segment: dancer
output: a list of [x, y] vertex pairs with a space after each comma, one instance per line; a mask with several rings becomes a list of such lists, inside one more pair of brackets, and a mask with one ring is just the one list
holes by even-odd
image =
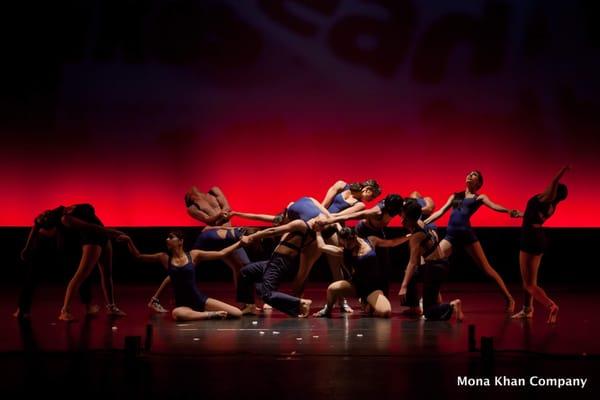
[[372, 179], [359, 183], [348, 184], [344, 181], [340, 180], [330, 187], [324, 199], [321, 204], [332, 214], [347, 214], [363, 210], [365, 207], [363, 200], [368, 202], [373, 200], [381, 194], [381, 190], [377, 182]]
[[301, 252], [307, 244], [314, 240], [312, 236], [312, 228], [314, 220], [307, 222], [301, 219], [296, 219], [286, 224], [264, 230], [242, 238], [244, 245], [263, 238], [283, 235], [269, 260], [252, 263], [244, 267], [240, 272], [240, 279], [237, 289], [237, 301], [243, 305], [243, 314], [254, 313], [254, 291], [255, 285], [263, 301], [274, 308], [294, 317], [307, 317], [310, 311], [311, 300], [297, 297], [280, 292], [278, 288], [284, 279], [294, 279], [296, 287], [300, 286], [297, 279], [306, 279], [298, 274], [298, 265]]
[[319, 249], [323, 252], [338, 257], [343, 257], [346, 265], [352, 269], [351, 279], [347, 280], [341, 280], [331, 283], [327, 290], [327, 302], [325, 306], [312, 316], [319, 317], [331, 317], [333, 306], [339, 297], [356, 296], [373, 316], [388, 319], [391, 315], [391, 305], [384, 292], [388, 285], [388, 278], [386, 273], [381, 269], [376, 256], [375, 247], [392, 247], [397, 246], [407, 241], [407, 236], [389, 240], [377, 238], [373, 236], [366, 239], [357, 236], [356, 229], [345, 227], [338, 232], [340, 246], [326, 244], [320, 231], [316, 233], [316, 238]]
[[[408, 197], [416, 200], [421, 207], [421, 220], [425, 220], [431, 215], [435, 208], [435, 204], [432, 198], [427, 196], [423, 197], [421, 193], [417, 191], [413, 191]], [[438, 228], [433, 224], [429, 228], [434, 229]]]
[[470, 224], [470, 218], [479, 208], [482, 204], [497, 212], [508, 213], [513, 219], [523, 215], [517, 210], [510, 210], [491, 201], [487, 195], [477, 193], [483, 184], [483, 177], [480, 171], [474, 170], [466, 176], [466, 187], [464, 191], [453, 193], [442, 208], [435, 212], [423, 222], [427, 225], [433, 223], [452, 208], [447, 228], [446, 235], [439, 245], [445, 257], [449, 257], [453, 247], [460, 246], [464, 247], [477, 266], [496, 282], [505, 297], [506, 305], [505, 310], [512, 313], [514, 309], [514, 300], [501, 277], [494, 269], [487, 259], [479, 241]]
[[[330, 187], [322, 203], [323, 207], [327, 208], [330, 214], [335, 215], [345, 215], [364, 210], [365, 206], [363, 201], [371, 201], [382, 193], [377, 181], [370, 179], [366, 181], [348, 184], [344, 181], [340, 180]], [[332, 277], [333, 282], [338, 281], [343, 279], [343, 261], [341, 258], [325, 253]], [[338, 227], [334, 225], [322, 232], [327, 244], [339, 245], [337, 234]], [[339, 306], [342, 312], [352, 313], [353, 309], [349, 305], [345, 298], [339, 298]]]
[[[67, 286], [63, 304], [59, 316], [60, 320], [69, 322], [76, 320], [71, 311], [72, 300], [75, 292], [80, 291], [81, 298], [86, 307], [86, 314], [91, 315], [98, 313], [98, 306], [91, 304], [91, 297], [90, 288], [84, 283], [97, 263], [101, 276], [102, 287], [108, 314], [115, 316], [126, 316], [124, 312], [115, 305], [112, 275], [112, 245], [110, 239], [122, 234], [119, 230], [106, 229], [95, 213], [94, 207], [89, 204], [77, 204], [69, 206], [60, 206], [54, 209], [48, 210], [36, 217], [25, 247], [20, 255], [23, 260], [28, 260], [37, 248], [41, 237], [53, 238], [60, 244], [63, 240], [65, 235], [71, 233], [77, 237], [82, 249], [82, 255], [77, 269]], [[24, 290], [25, 294], [21, 296], [18, 310], [13, 314], [17, 317], [25, 316], [29, 311], [32, 288], [26, 289], [30, 285], [26, 283]]]
[[[202, 193], [194, 185], [184, 196], [188, 214], [193, 218], [211, 227], [219, 226], [215, 229], [205, 227], [196, 240], [193, 249], [198, 250], [214, 251], [223, 249], [239, 239], [243, 233], [231, 227], [229, 223], [231, 208], [227, 199], [219, 187], [214, 186], [206, 193]], [[222, 260], [232, 271], [234, 286], [237, 285], [239, 270], [250, 262], [247, 253], [242, 247], [227, 256]], [[159, 298], [162, 292], [171, 281], [167, 275], [148, 303], [148, 307], [157, 312], [162, 313], [168, 312], [161, 304]]]
[[[279, 222], [281, 227], [284, 227], [291, 222], [298, 220], [314, 224], [320, 218], [326, 218], [330, 217], [329, 212], [314, 198], [305, 196], [293, 202], [289, 203], [282, 213], [276, 215], [243, 213], [232, 211], [231, 215], [271, 222]], [[303, 292], [305, 283], [312, 267], [321, 254], [314, 240], [305, 243], [307, 244], [301, 249], [298, 273], [293, 285], [293, 294], [300, 297]], [[282, 230], [273, 231], [268, 229], [261, 234], [261, 237], [266, 237], [267, 232], [272, 236], [271, 232], [275, 232], [284, 233], [286, 228]]]
[[[403, 215], [403, 225], [411, 234], [409, 243], [410, 247], [410, 255], [399, 294], [402, 304], [408, 306], [414, 316], [423, 313], [427, 320], [449, 320], [454, 313], [458, 322], [463, 320], [462, 302], [459, 298], [447, 303], [442, 303], [440, 293], [441, 284], [446, 278], [448, 271], [448, 264], [447, 259], [438, 245], [438, 236], [434, 229], [429, 227], [421, 220], [422, 206], [416, 199], [410, 199], [404, 204]], [[417, 292], [417, 281], [423, 282], [422, 294], [423, 302], [423, 311], [419, 306], [419, 296]]]
[[179, 231], [169, 232], [166, 242], [168, 252], [164, 252], [152, 254], [141, 254], [129, 236], [125, 235], [118, 236], [117, 240], [126, 243], [130, 252], [136, 260], [149, 263], [159, 263], [166, 269], [173, 284], [176, 304], [171, 313], [174, 320], [179, 321], [202, 320], [206, 319], [231, 317], [238, 318], [242, 315], [241, 310], [233, 306], [207, 296], [198, 289], [195, 272], [196, 264], [202, 261], [219, 259], [227, 256], [240, 247], [239, 241], [219, 251], [212, 251], [192, 250], [188, 252], [183, 251], [184, 238], [183, 233]]
[[228, 222], [227, 213], [232, 210], [225, 196], [219, 187], [215, 186], [210, 189], [206, 194], [201, 192], [194, 186], [186, 192], [184, 198], [188, 213], [191, 217], [210, 226], [224, 225]]
[[536, 284], [541, 260], [546, 247], [546, 240], [542, 226], [554, 213], [559, 202], [566, 200], [568, 193], [567, 186], [559, 181], [571, 167], [565, 166], [557, 173], [543, 193], [537, 194], [530, 198], [527, 204], [523, 219], [521, 235], [519, 260], [523, 286], [525, 291], [523, 309], [512, 317], [515, 318], [533, 318], [533, 298], [548, 309], [547, 323], [555, 323], [557, 320], [559, 308], [555, 302], [549, 298], [543, 289]]
[[[253, 233], [257, 229], [239, 227], [223, 226], [218, 227], [205, 227], [196, 239], [192, 248], [193, 250], [214, 251], [218, 251], [228, 247], [238, 241], [245, 234]], [[232, 268], [234, 287], [237, 287], [239, 270], [250, 262], [244, 249], [239, 248], [230, 255], [226, 255], [223, 261]], [[168, 275], [163, 281], [149, 302], [148, 307], [159, 313], [164, 313], [169, 312], [160, 303], [159, 297], [167, 285], [171, 283], [171, 279]]]

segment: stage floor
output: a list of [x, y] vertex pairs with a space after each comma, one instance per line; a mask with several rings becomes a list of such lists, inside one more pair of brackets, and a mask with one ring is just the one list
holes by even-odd
[[[31, 356], [51, 369], [68, 374], [71, 367], [56, 360], [86, 357], [83, 380], [120, 373], [112, 367], [109, 373], [99, 366], [116, 364], [115, 357], [122, 360], [125, 336], [141, 336], [143, 346], [148, 323], [152, 325], [152, 346], [136, 360], [150, 368], [154, 393], [170, 394], [170, 376], [176, 372], [187, 380], [177, 383], [177, 392], [184, 397], [200, 391], [196, 384], [202, 384], [202, 391], [225, 397], [234, 397], [244, 393], [244, 382], [254, 389], [245, 397], [261, 397], [255, 389], [268, 390], [269, 381], [281, 390], [287, 385], [315, 398], [346, 398], [354, 393], [391, 395], [404, 393], [433, 394], [444, 392], [469, 394], [497, 388], [457, 388], [457, 376], [510, 375], [587, 376], [589, 387], [582, 389], [560, 389], [560, 394], [570, 390], [579, 395], [589, 394], [599, 384], [600, 324], [600, 294], [592, 288], [547, 287], [548, 291], [561, 307], [558, 325], [550, 326], [545, 323], [545, 313], [539, 306], [533, 320], [511, 320], [504, 315], [502, 297], [491, 284], [448, 284], [444, 291], [444, 299], [462, 298], [464, 306], [465, 322], [430, 322], [403, 316], [397, 296], [391, 296], [394, 316], [387, 320], [363, 316], [357, 301], [349, 299], [355, 313], [347, 315], [336, 311], [331, 319], [294, 319], [276, 311], [255, 316], [246, 316], [238, 320], [206, 321], [179, 323], [172, 320], [169, 314], [154, 314], [145, 305], [156, 287], [151, 285], [117, 285], [118, 305], [129, 314], [126, 318], [112, 319], [101, 313], [98, 317], [67, 324], [56, 320], [63, 291], [62, 287], [42, 287], [37, 291], [30, 323], [20, 323], [11, 316], [18, 291], [5, 287], [0, 296], [0, 348], [4, 378], [14, 376], [5, 382], [15, 391], [31, 377]], [[493, 337], [494, 357], [488, 360], [478, 352], [468, 352], [468, 325], [475, 325], [477, 348], [481, 336]], [[209, 296], [233, 303], [231, 284], [206, 283], [201, 285]], [[313, 311], [317, 311], [324, 301], [325, 284], [311, 284], [304, 296], [313, 300]], [[147, 383], [136, 387], [133, 394], [147, 390]], [[520, 393], [524, 388], [499, 388]], [[518, 297], [521, 290], [512, 286], [511, 292]], [[81, 316], [84, 310], [78, 306], [74, 311]], [[168, 292], [162, 303], [169, 307]], [[235, 378], [235, 390], [227, 382]], [[397, 293], [398, 288], [395, 284], [389, 292]], [[302, 382], [311, 382], [309, 390]]]

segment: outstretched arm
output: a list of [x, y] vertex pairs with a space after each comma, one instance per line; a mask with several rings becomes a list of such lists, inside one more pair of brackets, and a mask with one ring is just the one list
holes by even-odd
[[327, 192], [325, 197], [321, 203], [320, 203], [324, 208], [328, 208], [331, 204], [333, 200], [334, 197], [340, 192], [341, 192], [346, 185], [346, 182], [342, 180], [338, 180], [335, 184], [330, 187]]
[[279, 226], [265, 229], [248, 236], [248, 241], [252, 241], [265, 238], [282, 235], [289, 232], [299, 230], [303, 231], [307, 229], [307, 226], [305, 222], [301, 220], [295, 220], [283, 225]]
[[401, 288], [398, 294], [401, 296], [401, 303], [404, 303], [408, 285], [412, 279], [414, 275], [416, 268], [419, 264], [421, 259], [422, 253], [421, 242], [425, 236], [421, 233], [417, 234], [418, 235], [413, 235], [410, 241], [410, 258], [406, 268]]
[[406, 235], [392, 239], [382, 239], [378, 237], [374, 236], [369, 236], [369, 240], [374, 246], [379, 247], [395, 247], [400, 245], [410, 240], [411, 234]]
[[522, 215], [518, 210], [512, 209], [510, 210], [502, 206], [491, 201], [487, 195], [480, 195], [479, 197], [484, 205], [495, 211], [503, 213], [509, 213], [509, 214], [512, 218], [516, 218], [522, 216]]
[[361, 201], [359, 201], [350, 207], [343, 210], [336, 214], [336, 215], [341, 216], [341, 215], [354, 214], [354, 213], [359, 212], [365, 209], [365, 204]]
[[34, 249], [36, 246], [38, 238], [39, 228], [35, 221], [31, 229], [29, 234], [25, 245], [20, 255], [22, 262], [27, 260], [32, 249]]
[[135, 245], [130, 237], [126, 235], [121, 235], [116, 238], [117, 241], [126, 243], [129, 251], [135, 260], [146, 263], [161, 263], [165, 269], [168, 267], [168, 256], [165, 252], [150, 254], [141, 254]]
[[565, 173], [571, 169], [569, 165], [567, 165], [562, 168], [559, 171], [554, 177], [546, 189], [542, 194], [539, 201], [546, 203], [553, 202], [556, 197], [557, 190], [560, 180]]
[[319, 250], [326, 254], [333, 255], [331, 256], [341, 257], [343, 254], [343, 250], [341, 247], [333, 245], [327, 244], [325, 242], [320, 231], [319, 231], [317, 232], [316, 233], [316, 239]]
[[381, 215], [381, 209], [378, 205], [366, 210], [360, 210], [355, 212], [347, 213], [342, 213], [344, 212], [334, 214], [329, 218], [323, 221], [327, 224], [330, 224], [344, 221], [354, 219], [361, 219], [373, 216]]
[[219, 251], [190, 250], [190, 254], [193, 262], [195, 264], [201, 261], [205, 261], [219, 259], [225, 257], [231, 253], [239, 248], [241, 244], [239, 241]]
[[237, 217], [254, 220], [273, 223], [276, 217], [275, 215], [265, 214], [244, 213], [244, 212], [231, 211], [229, 214], [232, 217], [236, 216]]
[[454, 194], [452, 194], [448, 199], [444, 206], [427, 218], [424, 222], [426, 225], [431, 223], [435, 221], [445, 214], [451, 206], [453, 201], [454, 201]]

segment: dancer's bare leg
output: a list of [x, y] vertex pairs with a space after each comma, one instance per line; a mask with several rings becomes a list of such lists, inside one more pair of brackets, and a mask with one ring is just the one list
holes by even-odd
[[[343, 261], [342, 257], [338, 257], [326, 254], [327, 261], [329, 266], [332, 277], [332, 281], [335, 282], [344, 279], [342, 271], [343, 265]], [[345, 297], [338, 297], [338, 303], [342, 312], [352, 313], [353, 311], [351, 307], [348, 304]], [[334, 245], [339, 247], [339, 241], [336, 233], [330, 237], [330, 238], [326, 240], [326, 243]], [[341, 229], [341, 225], [339, 228]]]
[[292, 294], [297, 297], [301, 297], [304, 290], [305, 284], [311, 269], [320, 256], [321, 252], [318, 247], [316, 241], [307, 246], [300, 254], [299, 269], [298, 273], [292, 284]]
[[109, 240], [102, 250], [99, 261], [99, 269], [101, 276], [102, 287], [107, 307], [108, 314], [115, 316], [126, 316], [126, 313], [118, 308], [115, 303], [113, 279], [112, 278], [112, 256], [113, 252], [112, 248], [112, 244]]
[[72, 321], [75, 319], [71, 311], [72, 300], [74, 295], [79, 289], [84, 280], [88, 277], [97, 263], [100, 257], [102, 249], [99, 245], [93, 245], [89, 244], [82, 247], [82, 256], [77, 270], [71, 279], [66, 289], [64, 301], [59, 317], [60, 320], [67, 321]]
[[468, 253], [475, 262], [477, 266], [481, 268], [486, 274], [494, 280], [499, 287], [505, 297], [506, 304], [505, 311], [512, 313], [514, 310], [514, 300], [507, 288], [504, 282], [500, 276], [491, 265], [487, 259], [479, 241], [467, 245], [466, 247], [465, 247]]
[[457, 322], [462, 322], [464, 318], [464, 315], [462, 307], [462, 303], [460, 299], [456, 299], [450, 302], [454, 309], [454, 314]]
[[155, 311], [161, 313], [165, 313], [169, 311], [164, 308], [161, 304], [159, 299], [161, 294], [168, 284], [170, 284], [171, 280], [169, 276], [166, 276], [163, 280], [158, 288], [148, 303], [148, 307]]
[[391, 303], [386, 297], [381, 290], [376, 290], [367, 296], [367, 301], [371, 307], [374, 316], [382, 318], [389, 318], [391, 315]]
[[327, 300], [325, 307], [316, 313], [313, 314], [313, 316], [318, 317], [330, 317], [335, 303], [339, 298], [344, 297], [355, 296], [356, 292], [354, 286], [349, 282], [345, 280], [341, 280], [331, 283], [327, 289]]
[[535, 255], [520, 251], [520, 265], [523, 278], [524, 289], [529, 296], [530, 302], [531, 305], [531, 298], [534, 298], [550, 311], [549, 312], [547, 323], [555, 323], [557, 319], [559, 309], [552, 299], [550, 299], [542, 288], [538, 286], [537, 281], [540, 264], [542, 255]]
[[177, 307], [172, 310], [172, 316], [174, 320], [179, 321], [191, 321], [195, 320], [218, 319], [225, 319], [228, 315], [226, 311], [201, 311], [203, 312], [196, 311], [188, 307]]
[[206, 303], [205, 308], [208, 311], [222, 311], [226, 312], [228, 317], [237, 318], [242, 317], [242, 310], [236, 307], [215, 299], [209, 298]]

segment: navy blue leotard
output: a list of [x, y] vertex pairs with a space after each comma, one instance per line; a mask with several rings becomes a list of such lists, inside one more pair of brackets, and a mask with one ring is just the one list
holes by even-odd
[[173, 266], [169, 255], [168, 266], [168, 275], [170, 276], [174, 290], [176, 305], [178, 307], [188, 307], [196, 311], [204, 311], [206, 302], [208, 297], [198, 289], [196, 282], [195, 266], [189, 253], [186, 253], [186, 257], [188, 258], [188, 262], [182, 266]]
[[319, 207], [315, 204], [311, 198], [307, 197], [303, 197], [292, 203], [292, 204], [287, 210], [289, 220], [293, 220], [300, 219], [306, 222], [320, 215], [321, 211]]
[[351, 204], [346, 201], [343, 196], [343, 193], [351, 187], [347, 185], [333, 198], [332, 202], [328, 208], [328, 211], [333, 214], [338, 213], [352, 206], [358, 202], [358, 201]]
[[470, 244], [478, 241], [478, 239], [470, 225], [470, 217], [478, 210], [482, 203], [477, 196], [469, 198], [465, 198], [465, 192], [459, 192], [454, 194], [454, 198], [453, 207], [448, 224], [445, 239], [449, 241], [453, 246], [461, 246]]
[[357, 296], [362, 299], [366, 299], [373, 291], [380, 290], [385, 291], [388, 285], [386, 274], [380, 267], [375, 250], [369, 240], [364, 239], [371, 249], [365, 254], [361, 256], [351, 254], [348, 250], [344, 252], [344, 265], [351, 266], [353, 271], [351, 280], [356, 290]]

